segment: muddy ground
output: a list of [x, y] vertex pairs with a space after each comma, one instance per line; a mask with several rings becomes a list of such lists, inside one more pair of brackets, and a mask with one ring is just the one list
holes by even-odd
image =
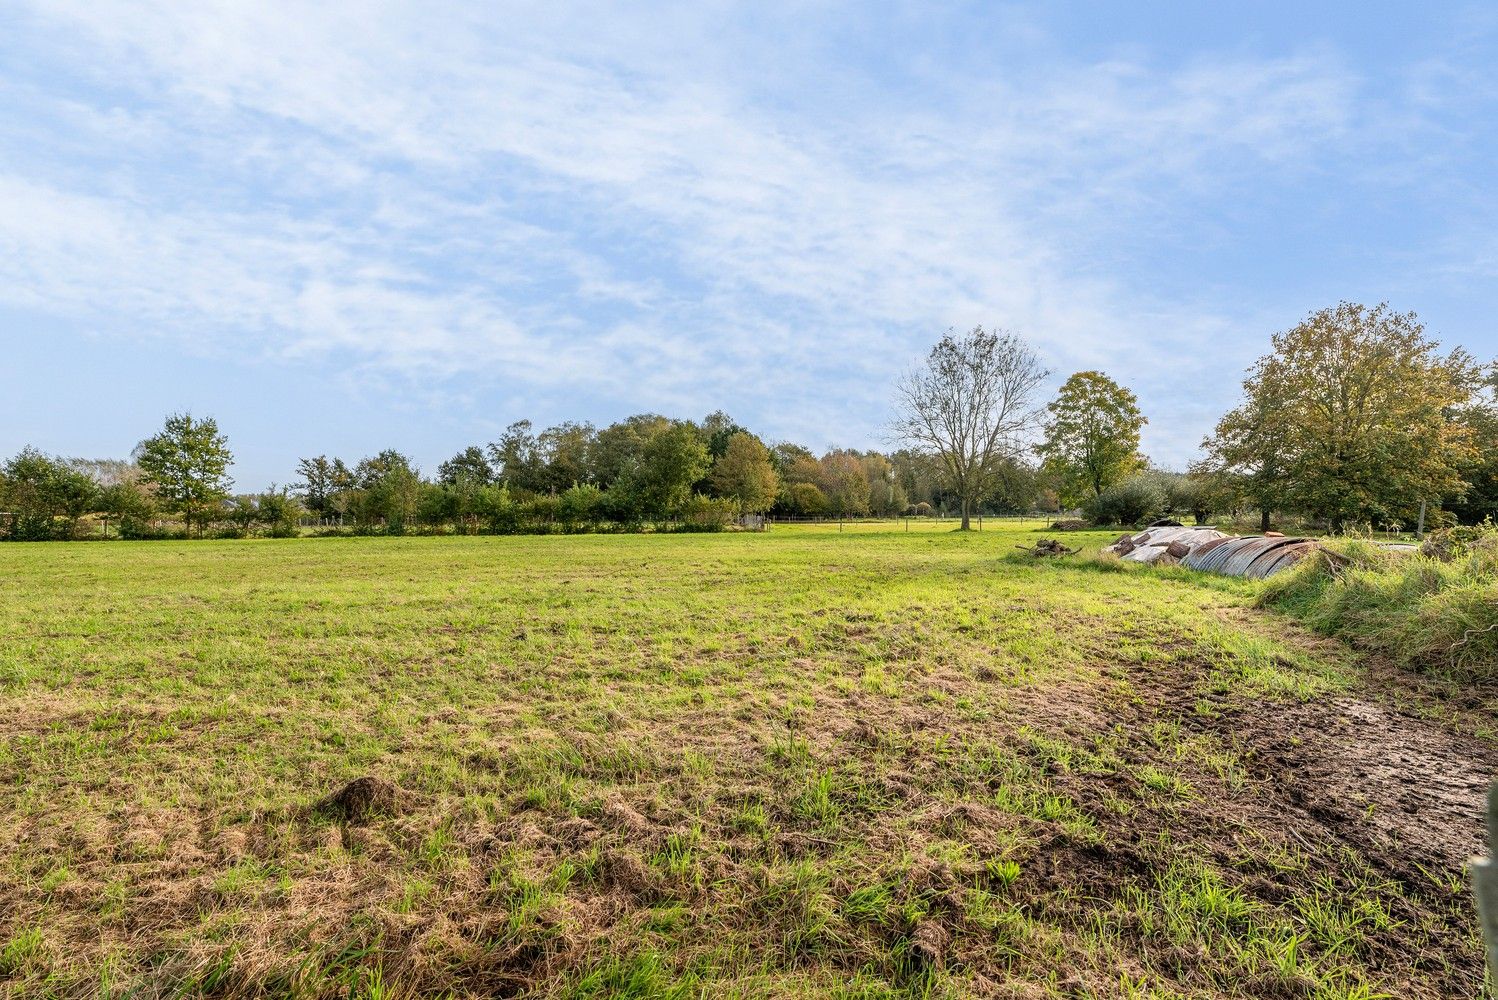
[[[1161, 722], [1178, 724], [1185, 735], [1208, 735], [1231, 748], [1247, 769], [1246, 790], [1228, 791], [1217, 776], [1199, 770], [1191, 779], [1202, 793], [1167, 823], [1135, 813], [1127, 822], [1106, 823], [1105, 846], [1089, 851], [1059, 851], [1053, 865], [1055, 885], [1070, 879], [1069, 864], [1088, 869], [1095, 892], [1107, 898], [1125, 878], [1159, 869], [1155, 839], [1191, 828], [1214, 861], [1243, 871], [1243, 888], [1267, 903], [1284, 900], [1310, 882], [1325, 886], [1333, 899], [1386, 878], [1398, 927], [1370, 934], [1369, 964], [1397, 984], [1413, 971], [1430, 985], [1409, 982], [1410, 996], [1477, 997], [1483, 990], [1483, 966], [1465, 869], [1473, 856], [1486, 853], [1484, 821], [1488, 784], [1498, 778], [1498, 743], [1493, 740], [1498, 686], [1455, 685], [1371, 661], [1351, 690], [1303, 702], [1255, 699], [1238, 693], [1206, 694], [1208, 668], [1118, 666], [1109, 671], [1120, 687], [1080, 696], [1057, 718], [1042, 705], [1034, 705], [1037, 719], [1078, 741], [1107, 721], [1124, 728], [1124, 756], [1136, 765], [1161, 761], [1156, 731]], [[1106, 817], [1105, 798], [1124, 791], [1120, 778], [1074, 774], [1057, 782], [1095, 815]], [[1307, 862], [1300, 873], [1243, 865], [1244, 844], [1288, 849]], [[1243, 983], [1243, 995], [1281, 996], [1278, 986]], [[1182, 959], [1182, 979], [1190, 982], [1191, 956]], [[1150, 941], [1140, 940], [1141, 951], [1155, 952]], [[1308, 646], [1322, 641], [1303, 635]]]

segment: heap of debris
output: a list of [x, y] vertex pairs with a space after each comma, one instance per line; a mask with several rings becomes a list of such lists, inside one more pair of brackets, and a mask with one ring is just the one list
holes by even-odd
[[1188, 568], [1256, 579], [1264, 578], [1294, 564], [1307, 555], [1320, 549], [1319, 543], [1311, 539], [1286, 537], [1282, 534], [1271, 532], [1261, 536], [1231, 536], [1207, 527], [1162, 526], [1123, 536], [1101, 551], [1117, 555], [1122, 559], [1156, 565], [1184, 565]]
[[1101, 551], [1114, 554], [1128, 561], [1165, 565], [1172, 565], [1180, 562], [1197, 546], [1230, 537], [1210, 527], [1189, 528], [1176, 525], [1149, 527], [1141, 532], [1124, 535]]
[[1051, 539], [1041, 539], [1033, 546], [1018, 545], [1017, 548], [1037, 558], [1044, 558], [1077, 554], [1081, 549], [1070, 549], [1061, 542]]

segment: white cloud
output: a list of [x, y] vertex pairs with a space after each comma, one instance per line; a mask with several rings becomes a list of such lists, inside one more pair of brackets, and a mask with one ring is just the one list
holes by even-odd
[[[634, 17], [374, 6], [49, 2], [33, 7], [24, 33], [67, 53], [70, 94], [38, 92], [56, 147], [21, 153], [0, 180], [0, 294], [25, 307], [74, 316], [114, 336], [172, 336], [199, 348], [296, 361], [334, 356], [365, 370], [426, 378], [472, 373], [630, 400], [642, 408], [697, 412], [728, 398], [759, 405], [770, 432], [819, 440], [841, 425], [874, 441], [889, 378], [945, 326], [999, 322], [1033, 339], [1059, 369], [1098, 365], [1138, 380], [1147, 402], [1162, 406], [1198, 373], [1234, 371], [1254, 348], [1230, 342], [1241, 323], [1196, 299], [1172, 300], [1126, 283], [1105, 265], [1110, 241], [1133, 228], [1165, 225], [1204, 191], [1218, 192], [1257, 171], [1299, 171], [1327, 143], [1356, 143], [1355, 78], [1325, 55], [1160, 69], [1122, 60], [1061, 67], [1040, 79], [1007, 79], [1001, 70], [937, 109], [874, 106], [783, 108], [757, 98], [729, 66], [748, 42], [708, 13], [683, 22], [674, 47]], [[1152, 439], [1174, 458], [1190, 451], [1204, 427], [1171, 431], [1156, 423]], [[84, 140], [120, 163], [81, 172], [62, 162]]]

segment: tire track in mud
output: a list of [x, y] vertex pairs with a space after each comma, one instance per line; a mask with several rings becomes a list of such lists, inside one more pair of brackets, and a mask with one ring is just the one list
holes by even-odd
[[[1127, 881], [1149, 883], [1169, 861], [1169, 843], [1211, 864], [1258, 900], [1277, 907], [1303, 898], [1354, 899], [1380, 881], [1392, 924], [1364, 932], [1362, 960], [1402, 997], [1475, 996], [1484, 981], [1481, 948], [1472, 944], [1476, 919], [1465, 870], [1471, 856], [1483, 850], [1486, 789], [1498, 772], [1498, 743], [1479, 735], [1494, 728], [1492, 692], [1439, 690], [1442, 685], [1379, 662], [1364, 662], [1351, 688], [1305, 700], [1273, 700], [1214, 683], [1214, 663], [1189, 657], [1143, 663], [1093, 648], [1104, 683], [1069, 686], [1059, 701], [1054, 690], [1015, 699], [1029, 721], [1080, 747], [1093, 739], [1121, 757], [1126, 767], [1108, 773], [1060, 772], [1052, 780], [1098, 822], [1105, 835], [1101, 844], [1081, 849], [1061, 844], [1040, 872], [1059, 886], [1088, 884], [1100, 898], [1113, 898]], [[1181, 775], [1194, 790], [1163, 807], [1135, 808], [1122, 816], [1109, 806], [1119, 801], [1150, 802], [1139, 775], [1146, 765]], [[1228, 752], [1238, 777], [1230, 782], [1203, 757], [1175, 755], [1179, 747], [1203, 739], [1202, 746]], [[1279, 638], [1314, 651], [1324, 641], [1281, 629]], [[1139, 950], [1160, 960], [1158, 943], [1141, 937]], [[1294, 869], [1283, 868], [1274, 856], [1285, 851], [1300, 859]]]
[[1285, 810], [1282, 823], [1302, 834], [1328, 834], [1374, 853], [1410, 878], [1428, 877], [1420, 869], [1461, 877], [1469, 858], [1483, 850], [1485, 797], [1489, 782], [1498, 776], [1498, 744], [1450, 729], [1405, 707], [1420, 693], [1384, 678], [1368, 681], [1348, 692], [1324, 695], [1308, 701], [1275, 701], [1230, 695], [1213, 702], [1214, 714], [1198, 714], [1204, 670], [1132, 677], [1153, 718], [1172, 717], [1188, 732], [1209, 732], [1237, 751], [1274, 804]]

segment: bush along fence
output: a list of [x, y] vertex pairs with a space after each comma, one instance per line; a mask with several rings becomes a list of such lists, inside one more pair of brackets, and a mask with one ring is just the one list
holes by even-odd
[[697, 495], [665, 512], [614, 511], [599, 506], [589, 509], [568, 503], [566, 494], [499, 503], [476, 509], [453, 511], [413, 510], [341, 515], [327, 518], [308, 517], [299, 506], [289, 512], [257, 510], [253, 498], [242, 498], [227, 507], [202, 510], [191, 516], [83, 514], [73, 518], [21, 516], [0, 511], [0, 539], [16, 541], [221, 538], [323, 536], [634, 533], [654, 531], [707, 532], [730, 530], [751, 523], [731, 500]]

